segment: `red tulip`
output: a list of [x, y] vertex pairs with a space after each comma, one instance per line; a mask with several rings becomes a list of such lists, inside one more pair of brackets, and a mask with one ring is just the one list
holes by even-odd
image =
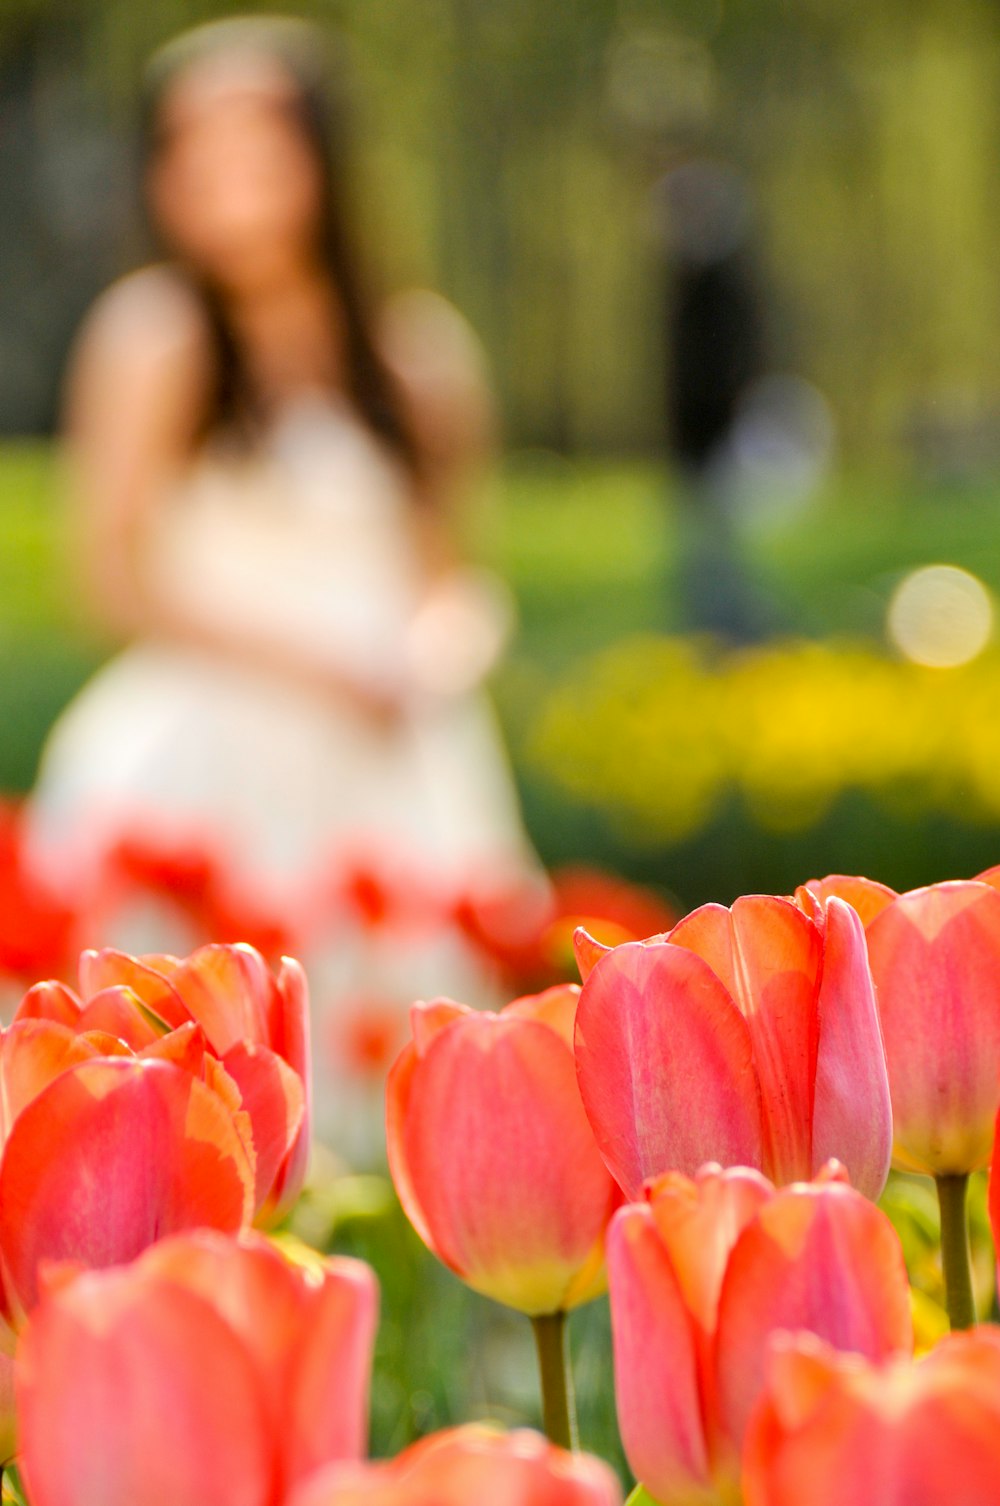
[[505, 1435], [483, 1426], [469, 1425], [430, 1436], [390, 1462], [351, 1466], [333, 1466], [317, 1475], [294, 1495], [288, 1506], [620, 1506], [621, 1492], [615, 1476], [603, 1462], [582, 1454], [570, 1454], [551, 1445], [535, 1433], [520, 1431]]
[[210, 945], [183, 959], [155, 956], [136, 958], [111, 950], [83, 952], [80, 963], [80, 995], [60, 984], [40, 984], [24, 997], [14, 1021], [44, 1020], [64, 1025], [76, 1034], [111, 1036], [134, 1052], [175, 1057], [187, 1048], [193, 1028], [238, 1087], [240, 1100], [252, 1123], [256, 1183], [255, 1206], [259, 1222], [279, 1217], [294, 1202], [303, 1181], [309, 1148], [309, 1067], [308, 1000], [305, 978], [298, 963], [285, 958], [277, 979], [252, 947]]
[[615, 1215], [607, 1240], [616, 1391], [621, 1436], [632, 1468], [657, 1501], [710, 1502], [734, 1483], [746, 1423], [760, 1389], [769, 1337], [777, 1329], [806, 1329], [876, 1359], [913, 1348], [908, 1286], [900, 1243], [886, 1216], [841, 1179], [843, 1172], [832, 1164], [813, 1182], [776, 1190], [755, 1170], [704, 1167], [693, 1181], [673, 1172], [648, 1185], [646, 1203], [626, 1206]]
[[604, 950], [583, 935], [580, 952], [586, 978], [576, 1018], [576, 1055], [582, 1097], [603, 1156], [628, 1197], [637, 1198], [646, 1178], [671, 1169], [693, 1174], [706, 1161], [757, 1167], [778, 1183], [807, 1178], [832, 1155], [846, 1162], [855, 1185], [871, 1198], [880, 1195], [888, 1170], [891, 1146], [889, 1095], [877, 1013], [860, 920], [838, 897], [817, 905], [812, 916], [785, 898], [748, 895], [731, 906], [705, 905], [681, 921], [667, 936]]
[[389, 1075], [387, 1090], [387, 1134], [390, 1169], [403, 1207], [420, 1236], [439, 1258], [475, 1289], [533, 1316], [571, 1308], [604, 1290], [603, 1237], [617, 1193], [599, 1155], [580, 1100], [570, 1042], [578, 989], [565, 986], [509, 1005], [497, 1015], [442, 1001], [413, 1007], [413, 1041], [403, 1051]]
[[982, 881], [953, 881], [934, 885], [898, 896], [869, 922], [867, 936], [872, 973], [876, 983], [892, 1100], [896, 1163], [903, 1168], [937, 1176], [962, 1175], [988, 1164], [1000, 1094], [1000, 892]]
[[331, 1461], [360, 1457], [365, 1441], [368, 1385], [377, 1301], [374, 1277], [360, 1261], [326, 1260], [317, 1274], [291, 1264], [259, 1235], [234, 1240], [203, 1231], [161, 1242], [128, 1267], [55, 1278], [33, 1313], [19, 1344], [16, 1366], [21, 1465], [33, 1506], [282, 1506], [295, 1484]]
[[808, 1335], [785, 1335], [774, 1340], [765, 1387], [747, 1433], [743, 1478], [746, 1506], [845, 1506], [870, 1502], [879, 1506], [1000, 1506], [1000, 1330], [985, 1327], [947, 1338], [916, 1364], [871, 1364], [859, 1356], [836, 1354]]

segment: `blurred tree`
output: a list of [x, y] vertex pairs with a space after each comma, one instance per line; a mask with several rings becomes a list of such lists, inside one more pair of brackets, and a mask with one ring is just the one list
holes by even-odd
[[[993, 272], [1000, 217], [993, 181], [1000, 162], [1000, 14], [993, 0], [844, 0], [753, 0], [568, 0], [545, 8], [529, 0], [305, 0], [297, 7], [278, 2], [267, 9], [294, 10], [340, 27], [355, 61], [362, 114], [363, 219], [390, 283], [429, 279], [457, 300], [480, 330], [492, 356], [513, 440], [571, 448], [644, 449], [658, 443], [662, 406], [657, 374], [658, 287], [650, 265], [648, 188], [682, 148], [706, 148], [739, 162], [757, 187], [779, 335], [788, 359], [828, 393], [854, 456], [882, 456], [903, 438], [930, 464], [953, 471], [1000, 458], [1000, 384], [994, 332], [1000, 323], [1000, 281]], [[95, 288], [139, 253], [131, 195], [134, 105], [143, 57], [183, 25], [261, 5], [217, 0], [4, 0], [0, 12], [0, 173], [5, 205], [0, 242], [0, 429], [42, 428], [51, 421], [57, 366], [68, 332]]]

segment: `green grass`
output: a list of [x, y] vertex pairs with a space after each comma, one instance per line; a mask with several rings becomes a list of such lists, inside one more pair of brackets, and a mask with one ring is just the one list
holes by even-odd
[[[692, 843], [638, 854], [600, 811], [584, 809], [551, 787], [531, 765], [526, 738], [538, 706], [561, 671], [574, 660], [627, 633], [682, 628], [678, 562], [692, 527], [678, 506], [665, 470], [653, 463], [574, 462], [528, 453], [509, 461], [477, 526], [476, 550], [509, 580], [518, 602], [521, 629], [494, 687], [533, 835], [546, 861], [597, 858], [663, 886], [690, 902], [744, 888], [785, 888], [807, 869], [871, 863], [900, 877], [936, 872], [935, 861], [969, 872], [995, 858], [999, 846], [992, 832], [952, 825], [930, 827], [880, 816], [872, 834], [873, 811], [836, 810], [823, 829], [785, 837], [762, 834], [729, 812]], [[738, 540], [750, 578], [784, 631], [807, 634], [860, 633], [879, 639], [891, 589], [908, 568], [941, 560], [971, 568], [1000, 595], [1000, 483], [962, 489], [911, 485], [862, 475], [832, 482], [809, 509], [783, 518], [744, 520]], [[73, 610], [72, 563], [63, 540], [60, 475], [49, 446], [8, 443], [0, 453], [0, 790], [29, 789], [46, 728], [102, 656]]]

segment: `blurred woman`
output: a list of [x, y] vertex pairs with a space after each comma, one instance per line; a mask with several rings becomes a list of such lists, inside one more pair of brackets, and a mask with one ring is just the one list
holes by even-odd
[[488, 445], [489, 410], [474, 343], [454, 310], [429, 293], [372, 306], [354, 258], [339, 122], [330, 136], [321, 39], [303, 23], [252, 19], [215, 23], [179, 38], [153, 61], [145, 184], [150, 217], [167, 258], [120, 281], [98, 300], [79, 338], [68, 385], [68, 436], [77, 502], [79, 564], [101, 622], [131, 642], [83, 691], [52, 732], [31, 809], [31, 850], [47, 875], [69, 891], [89, 882], [111, 849], [139, 832], [166, 845], [211, 841], [270, 904], [294, 914], [321, 870], [366, 852], [455, 886], [481, 873], [518, 873], [531, 861], [495, 727], [476, 687], [502, 646], [503, 607], [479, 579], [455, 565], [450, 510]]

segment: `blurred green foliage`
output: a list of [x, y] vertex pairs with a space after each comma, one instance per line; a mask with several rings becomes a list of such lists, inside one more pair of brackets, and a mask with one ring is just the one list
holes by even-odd
[[[39, 172], [26, 175], [46, 199], [23, 222], [39, 242], [22, 266], [26, 298], [52, 302], [71, 275], [85, 277], [100, 248], [54, 263], [53, 238], [86, 216], [73, 182], [88, 181], [84, 148], [109, 152], [131, 135], [141, 66], [152, 48], [185, 25], [239, 11], [291, 10], [339, 27], [353, 63], [360, 114], [359, 210], [389, 284], [428, 280], [456, 299], [485, 339], [515, 442], [614, 450], [646, 448], [660, 439], [662, 403], [660, 322], [665, 276], [651, 224], [649, 188], [682, 151], [709, 150], [743, 166], [759, 197], [758, 229], [773, 298], [777, 358], [814, 379], [834, 403], [852, 457], [896, 448], [903, 434], [925, 462], [945, 469], [996, 460], [998, 379], [994, 332], [1000, 324], [1000, 280], [994, 275], [1000, 211], [993, 188], [1000, 152], [1000, 14], [991, 0], [843, 0], [570, 0], [544, 7], [525, 0], [232, 0], [5, 0], [0, 10], [0, 65], [24, 84]], [[105, 230], [125, 260], [137, 249], [95, 177]], [[112, 197], [127, 188], [124, 168], [109, 189]]]
[[[594, 860], [661, 887], [688, 905], [752, 891], [787, 892], [798, 882], [827, 871], [867, 871], [900, 889], [947, 876], [970, 875], [1000, 860], [998, 821], [958, 800], [933, 808], [917, 793], [893, 804], [851, 788], [797, 830], [760, 820], [735, 797], [722, 800], [708, 824], [686, 836], [638, 842], [636, 828], [596, 802], [574, 799], [539, 762], [534, 742], [544, 708], [570, 675], [579, 688], [581, 728], [593, 710], [592, 688], [580, 680], [586, 656], [605, 649], [624, 635], [678, 630], [678, 512], [667, 475], [654, 464], [579, 463], [528, 452], [507, 462], [490, 505], [479, 518], [475, 550], [508, 577], [520, 606], [521, 630], [494, 687], [533, 835], [547, 862]], [[747, 522], [741, 545], [751, 577], [790, 632], [812, 636], [847, 633], [880, 641], [885, 608], [893, 587], [910, 566], [940, 558], [968, 567], [1000, 595], [1000, 498], [992, 487], [913, 489], [860, 476], [838, 482], [807, 511]], [[72, 558], [60, 542], [58, 471], [50, 451], [40, 445], [8, 445], [0, 453], [0, 789], [27, 790], [47, 726], [101, 656], [102, 648], [81, 627], [73, 611]], [[979, 691], [1000, 706], [1000, 693], [973, 664]], [[671, 747], [663, 747], [663, 779], [671, 779]], [[616, 727], [607, 725], [600, 736], [614, 740]]]

